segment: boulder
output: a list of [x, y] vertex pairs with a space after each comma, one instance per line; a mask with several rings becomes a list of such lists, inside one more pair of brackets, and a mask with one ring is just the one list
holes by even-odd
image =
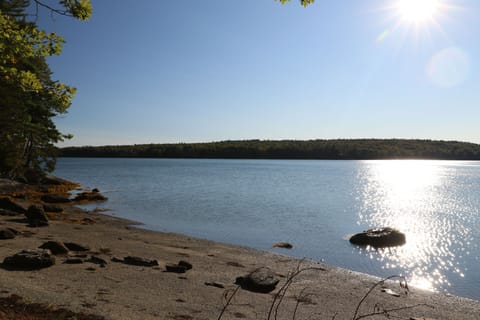
[[42, 206], [38, 205], [31, 205], [25, 214], [28, 222], [30, 226], [35, 227], [49, 226], [48, 218], [44, 211]]
[[61, 241], [47, 241], [38, 248], [45, 249], [47, 249], [51, 251], [54, 255], [62, 254], [66, 254], [70, 251], [69, 250]]
[[6, 257], [3, 262], [3, 266], [9, 269], [32, 270], [40, 269], [48, 267], [55, 264], [55, 258], [49, 250], [37, 249], [30, 250], [24, 250], [12, 256]]
[[376, 248], [389, 247], [396, 246], [400, 246], [406, 243], [406, 239], [405, 234], [395, 229], [388, 227], [377, 229], [370, 229], [354, 235], [348, 240], [352, 243], [358, 245], [365, 246], [369, 245]]
[[71, 201], [68, 196], [69, 195], [55, 194], [46, 194], [41, 197], [41, 200], [46, 203], [67, 203], [71, 202]]
[[1, 198], [0, 199], [0, 209], [6, 210], [8, 211], [12, 211], [17, 213], [24, 214], [27, 210], [22, 206], [17, 203], [10, 198], [8, 197], [3, 197]]
[[254, 292], [261, 293], [268, 293], [274, 290], [279, 281], [275, 274], [267, 267], [262, 267], [244, 276], [238, 277], [236, 279], [235, 284], [239, 285], [242, 289]]

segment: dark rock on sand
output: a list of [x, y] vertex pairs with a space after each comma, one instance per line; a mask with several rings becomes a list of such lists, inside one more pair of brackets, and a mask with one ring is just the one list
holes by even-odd
[[45, 249], [47, 249], [51, 251], [53, 255], [62, 254], [67, 254], [69, 251], [69, 249], [65, 246], [63, 242], [59, 241], [47, 241], [38, 248]]
[[406, 241], [405, 234], [395, 229], [388, 227], [384, 228], [376, 229], [370, 229], [361, 233], [356, 234], [350, 238], [350, 242], [354, 244], [364, 246], [369, 245], [376, 248], [399, 246], [403, 245]]
[[44, 206], [43, 204], [44, 211], [49, 212], [58, 213], [63, 212], [64, 209], [62, 207], [55, 205], [51, 205], [45, 204]]
[[71, 201], [67, 195], [57, 194], [46, 194], [41, 197], [41, 200], [46, 203], [67, 203], [71, 202]]
[[287, 249], [292, 249], [293, 247], [293, 245], [287, 242], [280, 242], [273, 244], [272, 248], [273, 247], [275, 247]]
[[86, 245], [82, 245], [77, 243], [71, 242], [65, 242], [64, 244], [69, 250], [74, 251], [89, 251], [90, 249], [90, 247]]
[[92, 256], [88, 259], [84, 261], [89, 262], [91, 263], [100, 265], [101, 267], [105, 267], [105, 266], [107, 263], [108, 262], [103, 259], [95, 256]]
[[0, 216], [16, 216], [22, 214], [17, 212], [4, 209], [0, 209]]
[[55, 258], [49, 250], [37, 249], [32, 249], [30, 250], [24, 250], [12, 256], [6, 257], [3, 262], [3, 268], [15, 270], [17, 269], [22, 270], [33, 270], [45, 268], [55, 264]]
[[26, 213], [27, 210], [22, 206], [14, 201], [7, 197], [3, 197], [1, 198], [0, 199], [0, 209], [1, 209], [12, 212], [12, 211], [18, 213], [22, 214]]
[[158, 266], [158, 264], [157, 260], [150, 260], [145, 258], [133, 256], [128, 256], [123, 259], [123, 263], [131, 265], [142, 266], [147, 266], [149, 267], [154, 266]]
[[0, 238], [1, 240], [14, 239], [16, 235], [11, 229], [5, 228], [4, 229], [0, 229]]
[[83, 192], [77, 195], [74, 199], [74, 201], [105, 201], [109, 199], [101, 194], [102, 193], [91, 191], [93, 192]]
[[38, 205], [31, 205], [25, 214], [28, 222], [30, 226], [35, 227], [37, 227], [48, 226], [49, 224], [48, 218], [44, 211], [42, 206]]
[[189, 270], [193, 268], [192, 264], [186, 261], [182, 260], [181, 260], [176, 264], [170, 263], [166, 264], [165, 268], [165, 272], [182, 273], [184, 273]]
[[275, 274], [268, 268], [262, 267], [244, 276], [238, 277], [237, 276], [235, 284], [239, 285], [242, 289], [254, 292], [263, 293], [268, 293], [274, 290], [279, 281]]
[[69, 258], [63, 262], [66, 264], [81, 264], [85, 261], [83, 259], [79, 258]]

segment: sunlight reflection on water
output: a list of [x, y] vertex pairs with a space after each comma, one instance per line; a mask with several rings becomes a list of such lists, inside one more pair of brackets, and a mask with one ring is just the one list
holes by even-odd
[[[362, 250], [369, 258], [381, 261], [384, 269], [406, 270], [410, 284], [424, 289], [435, 290], [451, 286], [446, 273], [454, 273], [463, 278], [465, 270], [458, 260], [464, 255], [468, 255], [472, 239], [472, 232], [469, 222], [472, 210], [464, 203], [457, 203], [455, 195], [456, 187], [450, 178], [450, 172], [436, 161], [372, 161], [361, 174], [360, 179], [365, 182], [359, 198], [363, 204], [359, 213], [359, 224], [375, 227], [391, 226], [398, 229], [406, 234], [407, 243], [401, 247], [377, 250], [369, 248]], [[450, 218], [455, 214], [455, 219]]]

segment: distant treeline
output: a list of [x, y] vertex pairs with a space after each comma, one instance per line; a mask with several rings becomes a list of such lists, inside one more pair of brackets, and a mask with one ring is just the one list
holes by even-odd
[[205, 143], [150, 144], [109, 146], [98, 146], [68, 147], [60, 149], [60, 155], [64, 157], [118, 157], [141, 158], [221, 158], [254, 159], [433, 159], [456, 160], [480, 160], [480, 145], [471, 143], [447, 141], [394, 139], [339, 139], [335, 140], [310, 140], [306, 141], [290, 140], [271, 141], [262, 140], [225, 141]]

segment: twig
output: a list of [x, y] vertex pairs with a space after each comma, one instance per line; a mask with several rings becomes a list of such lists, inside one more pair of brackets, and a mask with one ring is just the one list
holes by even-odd
[[241, 286], [237, 286], [230, 297], [227, 300], [222, 310], [217, 319], [218, 320], [220, 320], [222, 317], [227, 308], [231, 302], [231, 301], [238, 291], [240, 287]]

